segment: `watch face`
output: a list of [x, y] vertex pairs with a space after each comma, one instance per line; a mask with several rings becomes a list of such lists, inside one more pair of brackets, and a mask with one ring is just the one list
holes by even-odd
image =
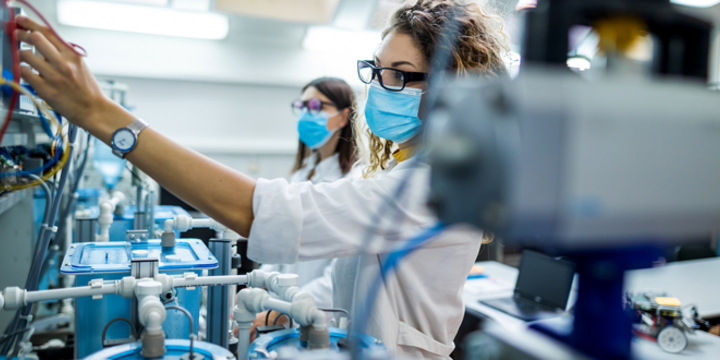
[[112, 144], [117, 150], [122, 151], [129, 151], [134, 147], [136, 140], [135, 134], [128, 129], [124, 128], [116, 131], [113, 136], [112, 140]]

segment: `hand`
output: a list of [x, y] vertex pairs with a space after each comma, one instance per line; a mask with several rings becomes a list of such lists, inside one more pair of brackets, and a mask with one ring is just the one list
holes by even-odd
[[102, 107], [113, 103], [105, 97], [96, 80], [81, 57], [64, 44], [46, 27], [24, 16], [17, 16], [18, 26], [27, 30], [17, 30], [18, 40], [32, 45], [40, 55], [34, 53], [30, 50], [20, 50], [20, 61], [30, 65], [33, 69], [25, 66], [21, 67], [21, 77], [35, 89], [39, 97], [43, 99], [53, 108], [73, 123], [82, 127], [92, 126], [90, 118], [102, 111]]
[[[259, 326], [265, 326], [266, 321], [267, 311], [257, 314], [256, 319], [254, 320], [250, 330], [250, 342], [254, 341], [256, 337], [256, 328]], [[270, 316], [268, 320], [268, 325], [272, 325], [277, 317], [280, 316], [280, 313], [271, 310]], [[288, 322], [287, 316], [282, 316], [276, 323], [280, 325], [283, 325]], [[235, 335], [238, 335], [236, 327], [235, 331]]]

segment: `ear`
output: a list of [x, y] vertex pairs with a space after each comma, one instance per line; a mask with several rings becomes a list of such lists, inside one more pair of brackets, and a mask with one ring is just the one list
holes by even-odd
[[346, 126], [350, 121], [349, 116], [350, 110], [349, 108], [345, 108], [341, 113], [342, 118], [340, 122], [339, 127], [342, 128]]

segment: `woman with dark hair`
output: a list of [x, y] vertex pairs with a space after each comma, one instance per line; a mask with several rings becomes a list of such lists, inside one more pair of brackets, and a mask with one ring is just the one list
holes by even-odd
[[[461, 0], [419, 0], [403, 6], [394, 13], [373, 58], [357, 61], [358, 77], [368, 85], [364, 111], [368, 132], [368, 162], [363, 179], [314, 184], [308, 181], [290, 183], [284, 179], [254, 179], [211, 160], [174, 142], [105, 97], [82, 58], [69, 49], [50, 29], [24, 17], [19, 17], [19, 39], [34, 46], [37, 52], [22, 50], [19, 58], [30, 66], [22, 66], [21, 74], [40, 96], [71, 122], [87, 130], [179, 197], [248, 239], [248, 257], [258, 262], [283, 263], [332, 258], [338, 258], [333, 274], [333, 307], [346, 309], [367, 323], [366, 333], [379, 339], [399, 358], [448, 359], [464, 313], [462, 290], [483, 240], [479, 233], [447, 231], [432, 239], [431, 243], [416, 250], [399, 264], [393, 274], [377, 286], [375, 281], [391, 249], [406, 245], [413, 236], [436, 225], [437, 219], [427, 205], [430, 189], [430, 169], [418, 156], [423, 120], [419, 111], [425, 97], [434, 56], [444, 44], [445, 28], [456, 28], [448, 69], [459, 77], [471, 75], [489, 77], [505, 76], [504, 61], [508, 48], [502, 19], [478, 3]], [[368, 228], [375, 230], [369, 244], [361, 242]], [[387, 203], [391, 210], [380, 220], [375, 216]], [[406, 186], [401, 199], [392, 198], [396, 188]], [[369, 313], [358, 313], [371, 303], [375, 305]], [[458, 26], [448, 27], [451, 20]], [[377, 294], [372, 300], [367, 294]]]
[[[299, 139], [298, 150], [290, 181], [292, 183], [310, 181], [315, 184], [334, 181], [351, 175], [351, 170], [356, 158], [353, 128], [353, 120], [355, 116], [355, 96], [349, 85], [343, 79], [324, 77], [312, 81], [303, 87], [301, 98], [292, 103], [292, 110], [297, 119]], [[290, 264], [263, 264], [261, 270], [293, 274], [299, 275], [299, 287], [313, 295], [319, 308], [330, 308], [332, 304], [332, 270], [335, 259], [320, 259]], [[264, 325], [267, 314], [263, 313], [258, 315], [255, 325]], [[269, 317], [271, 322], [278, 314], [274, 312]]]
[[325, 77], [314, 80], [302, 88], [302, 98], [292, 103], [292, 109], [298, 120], [299, 145], [294, 166], [292, 170], [291, 182], [310, 181], [314, 183], [329, 182], [340, 179], [349, 173], [356, 159], [353, 129], [353, 120], [355, 116], [355, 97], [349, 85], [342, 79]]

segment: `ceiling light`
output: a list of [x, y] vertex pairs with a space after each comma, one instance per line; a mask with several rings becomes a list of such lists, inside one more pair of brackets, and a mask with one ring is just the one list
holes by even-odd
[[303, 48], [311, 50], [346, 54], [361, 59], [370, 59], [381, 41], [381, 33], [374, 31], [358, 31], [346, 30], [330, 27], [324, 27], [315, 26], [309, 27], [303, 42]]
[[147, 34], [204, 39], [218, 40], [223, 39], [227, 36], [229, 29], [229, 21], [226, 16], [207, 12], [196, 12], [182, 11], [166, 8], [83, 0], [64, 0], [57, 3], [57, 10], [58, 21], [64, 25]]
[[143, 5], [160, 6], [167, 6], [168, 4], [168, 0], [113, 0], [117, 2], [130, 3]]
[[228, 12], [246, 16], [309, 24], [327, 24], [333, 19], [340, 0], [214, 0], [214, 6], [217, 11]]
[[679, 5], [683, 5], [685, 6], [703, 8], [710, 7], [716, 5], [720, 2], [720, 0], [671, 0], [671, 3]]

